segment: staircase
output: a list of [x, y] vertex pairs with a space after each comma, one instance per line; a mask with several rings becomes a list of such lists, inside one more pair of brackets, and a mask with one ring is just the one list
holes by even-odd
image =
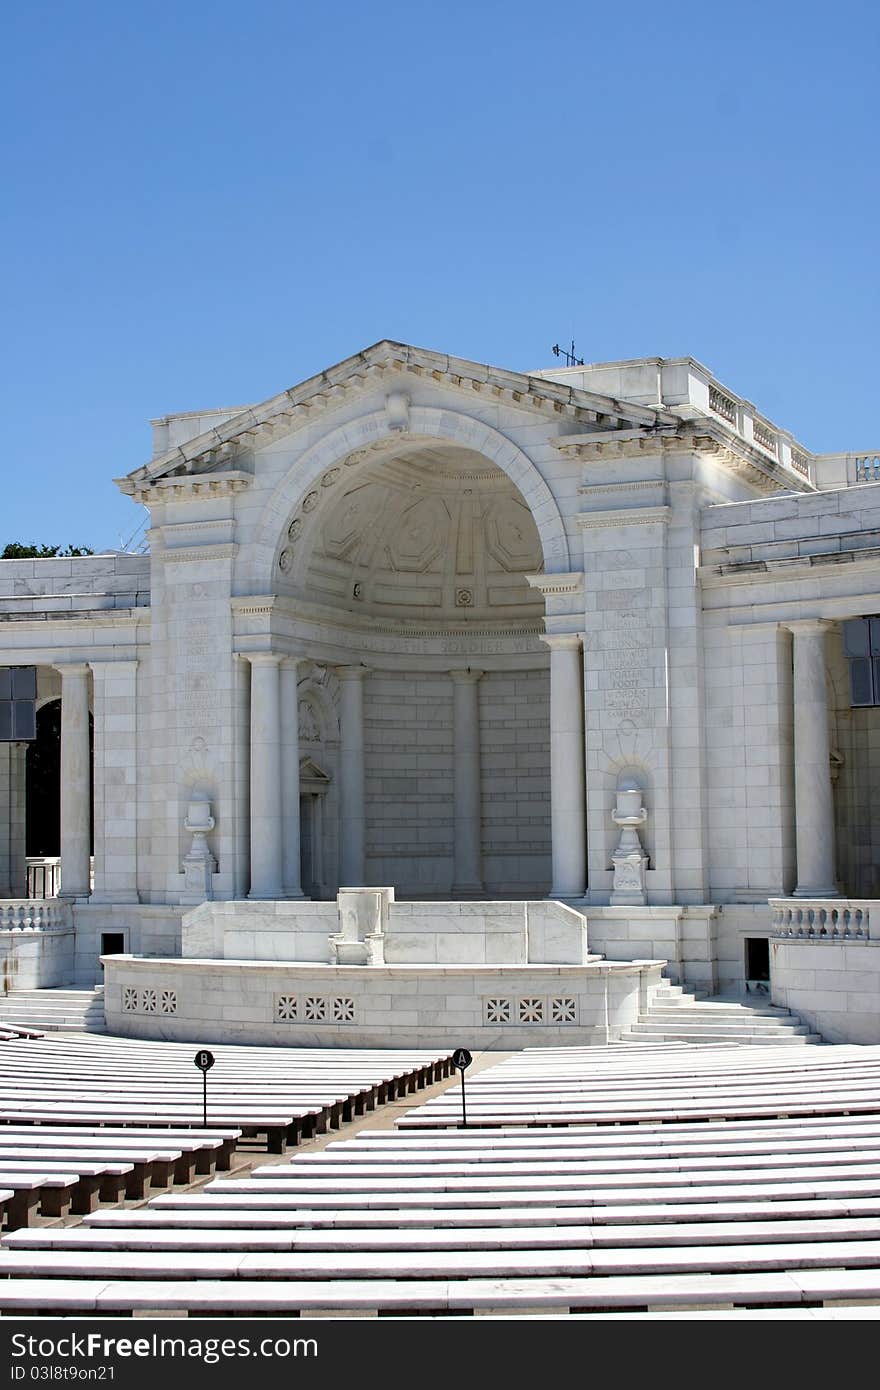
[[49, 988], [15, 991], [0, 998], [0, 1027], [17, 1026], [49, 1031], [107, 1033], [104, 1011], [103, 985], [92, 989]]
[[700, 997], [685, 992], [680, 986], [665, 981], [655, 992], [647, 1011], [639, 1016], [639, 1020], [622, 1034], [622, 1040], [636, 1042], [671, 1041], [715, 1043], [766, 1044], [799, 1046], [823, 1042], [821, 1035], [814, 1033], [789, 1011], [770, 1004], [752, 1004], [739, 999], [720, 996]]

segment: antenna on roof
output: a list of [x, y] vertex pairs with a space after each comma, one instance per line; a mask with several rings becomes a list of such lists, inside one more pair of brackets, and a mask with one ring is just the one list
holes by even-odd
[[584, 360], [576, 356], [575, 343], [572, 338], [570, 349], [562, 348], [558, 343], [552, 347], [553, 354], [558, 357], [561, 356], [565, 357], [567, 367], [584, 366]]

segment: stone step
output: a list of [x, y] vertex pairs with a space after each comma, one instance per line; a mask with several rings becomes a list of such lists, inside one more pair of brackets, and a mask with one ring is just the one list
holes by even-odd
[[724, 1002], [714, 1003], [710, 1000], [697, 1002], [687, 1006], [669, 1001], [652, 1002], [650, 1009], [651, 1015], [676, 1016], [686, 1007], [688, 1016], [725, 1017], [739, 1017], [749, 1019], [789, 1020], [793, 1017], [789, 1011], [780, 1007], [766, 1006], [754, 1006]]
[[[710, 1043], [722, 1041], [745, 1042], [758, 1045], [765, 1044], [780, 1046], [822, 1043], [821, 1035], [813, 1033], [792, 1033], [782, 1036], [771, 1034], [764, 1037], [749, 1035], [745, 1038], [740, 1034], [719, 1030], [695, 1030], [684, 1025], [677, 1030], [665, 1029], [658, 1025], [648, 1035], [659, 1041], [680, 1041]], [[638, 1040], [647, 1035], [642, 1032], [635, 1033], [628, 1029], [623, 1035]], [[641, 1029], [644, 1025], [632, 1025]]]
[[780, 1020], [749, 1020], [736, 1017], [720, 1016], [716, 1018], [688, 1014], [684, 1016], [660, 1017], [652, 1015], [642, 1017], [632, 1027], [638, 1031], [646, 1031], [658, 1028], [675, 1031], [681, 1027], [692, 1029], [705, 1030], [708, 1036], [712, 1036], [718, 1028], [725, 1032], [746, 1036], [784, 1036], [793, 1031], [810, 1031], [795, 1018]]
[[16, 991], [0, 998], [0, 1025], [14, 1025], [39, 1028], [46, 1031], [106, 1034], [107, 1030], [104, 1012], [103, 986], [92, 989], [84, 990], [54, 988]]

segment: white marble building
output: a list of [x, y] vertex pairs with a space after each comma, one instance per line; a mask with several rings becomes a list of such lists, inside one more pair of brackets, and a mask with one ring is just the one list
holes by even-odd
[[[771, 975], [774, 994], [829, 1037], [880, 1038], [880, 924], [870, 916], [880, 874], [880, 832], [872, 821], [880, 747], [880, 620], [880, 519], [880, 453], [815, 455], [691, 359], [648, 359], [521, 374], [385, 341], [258, 405], [170, 416], [154, 422], [154, 458], [118, 484], [150, 510], [149, 554], [0, 562], [0, 670], [36, 668], [38, 710], [61, 700], [60, 897], [37, 898], [45, 871], [26, 844], [27, 744], [0, 742], [0, 946], [6, 986], [98, 978], [98, 955], [123, 950], [136, 974], [161, 957], [164, 989], [175, 959], [230, 954], [203, 941], [199, 904], [208, 899], [251, 933], [237, 960], [309, 962], [328, 970], [340, 887], [393, 886], [396, 901], [384, 910], [384, 963], [582, 969], [590, 961], [666, 960], [671, 977], [713, 991]], [[582, 914], [562, 958], [522, 925], [517, 949], [495, 961], [482, 945], [474, 957], [412, 919], [411, 902], [471, 904], [537, 903], [551, 898]]]

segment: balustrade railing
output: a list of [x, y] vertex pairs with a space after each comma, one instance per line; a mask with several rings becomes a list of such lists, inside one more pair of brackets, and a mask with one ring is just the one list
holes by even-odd
[[867, 482], [880, 481], [880, 455], [868, 455], [855, 458], [856, 482]]
[[870, 940], [870, 912], [873, 900], [858, 900], [846, 898], [828, 899], [769, 899], [772, 916], [772, 931], [775, 936], [820, 940]]
[[45, 899], [0, 899], [0, 931], [21, 930], [47, 930], [71, 927], [72, 923], [71, 905], [67, 902], [56, 898]]

